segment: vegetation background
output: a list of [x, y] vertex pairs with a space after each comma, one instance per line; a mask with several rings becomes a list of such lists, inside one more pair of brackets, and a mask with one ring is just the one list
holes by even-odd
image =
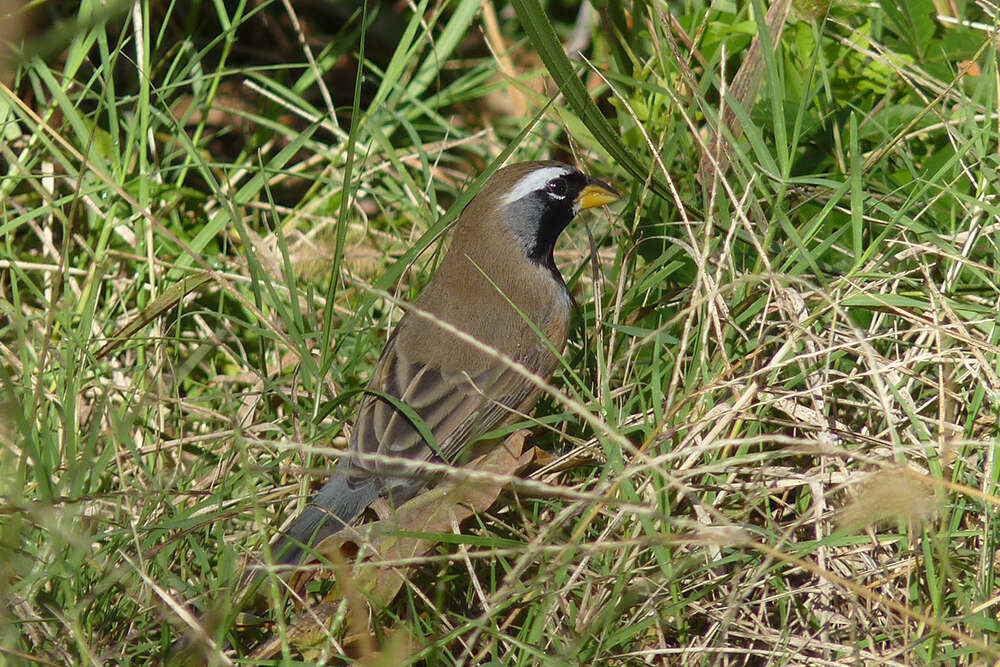
[[[981, 665], [1000, 660], [998, 397], [998, 8], [988, 0], [611, 1], [465, 0], [30, 3], [0, 3], [0, 387], [0, 655], [9, 664], [143, 664], [164, 658], [178, 638], [201, 647], [197, 659], [219, 664], [361, 659], [370, 664], [920, 664]], [[243, 570], [320, 484], [373, 365], [403, 301], [418, 295], [446, 246], [445, 231], [488, 172], [503, 162], [552, 157], [573, 161], [625, 193], [609, 211], [582, 216], [563, 238], [557, 259], [580, 305], [572, 339], [554, 383], [564, 391], [541, 402], [530, 442], [551, 454], [523, 473], [534, 481], [448, 532], [425, 558], [388, 564], [405, 575], [402, 591], [350, 634], [364, 595], [304, 612], [270, 576], [268, 605], [238, 612], [233, 600]], [[308, 585], [317, 596], [331, 585], [321, 577]]]

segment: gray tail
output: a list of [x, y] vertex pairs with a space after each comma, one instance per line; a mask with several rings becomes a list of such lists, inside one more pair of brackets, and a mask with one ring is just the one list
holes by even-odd
[[346, 475], [335, 472], [272, 549], [276, 564], [298, 565], [307, 549], [350, 524], [379, 495], [374, 480], [355, 487], [351, 485]]

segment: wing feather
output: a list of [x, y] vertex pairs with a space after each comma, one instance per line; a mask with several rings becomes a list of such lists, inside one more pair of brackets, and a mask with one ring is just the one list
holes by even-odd
[[[427, 443], [411, 420], [389, 401], [375, 394], [368, 394], [362, 404], [351, 436], [351, 450], [414, 461], [453, 461], [465, 447], [483, 434], [517, 418], [517, 411], [537, 388], [528, 380], [495, 359], [482, 373], [474, 377], [458, 372], [445, 372], [420, 361], [405, 359], [392, 337], [389, 341], [373, 375], [372, 388], [397, 398], [413, 410], [436, 440], [433, 446]], [[397, 504], [413, 496], [428, 480], [390, 463], [365, 461], [356, 458], [351, 461], [351, 477], [356, 480], [376, 478], [381, 482], [384, 494], [391, 495]], [[520, 362], [547, 377], [554, 369], [556, 359], [547, 348], [540, 344]]]

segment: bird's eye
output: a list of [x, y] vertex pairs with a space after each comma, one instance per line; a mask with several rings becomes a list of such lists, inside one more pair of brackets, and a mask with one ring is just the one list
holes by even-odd
[[566, 181], [561, 178], [557, 178], [548, 182], [545, 187], [546, 192], [555, 197], [561, 199], [566, 197], [568, 193], [568, 187]]

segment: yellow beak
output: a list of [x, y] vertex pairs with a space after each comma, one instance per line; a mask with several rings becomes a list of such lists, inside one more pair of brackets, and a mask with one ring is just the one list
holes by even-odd
[[620, 196], [611, 186], [597, 179], [590, 178], [587, 184], [577, 197], [576, 202], [580, 211], [612, 203], [618, 200]]

